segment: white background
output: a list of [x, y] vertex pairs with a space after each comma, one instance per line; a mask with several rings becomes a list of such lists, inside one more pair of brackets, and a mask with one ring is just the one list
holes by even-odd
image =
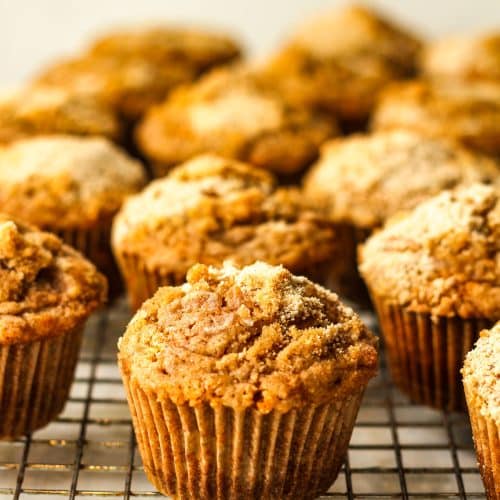
[[[292, 26], [304, 17], [321, 9], [346, 3], [340, 0], [132, 0], [0, 0], [0, 86], [8, 86], [20, 83], [44, 63], [64, 54], [68, 54], [83, 46], [90, 37], [109, 26], [140, 21], [164, 21], [187, 22], [229, 29], [240, 37], [253, 54], [262, 55], [278, 43]], [[410, 25], [426, 36], [433, 37], [448, 33], [467, 32], [500, 26], [500, 0], [376, 0], [366, 3], [378, 6]]]

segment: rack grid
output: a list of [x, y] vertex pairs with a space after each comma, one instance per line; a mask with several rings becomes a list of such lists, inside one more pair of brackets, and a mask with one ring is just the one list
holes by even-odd
[[[160, 496], [146, 479], [137, 450], [127, 405], [116, 362], [116, 343], [130, 317], [125, 301], [120, 301], [113, 307], [92, 318], [87, 327], [70, 399], [62, 415], [47, 427], [18, 440], [0, 443], [0, 499], [103, 498], [143, 499]], [[382, 355], [382, 366], [379, 374], [369, 385], [354, 430], [347, 458], [338, 479], [323, 499], [439, 499], [484, 499], [485, 495], [476, 463], [467, 415], [443, 413], [410, 403], [390, 382]], [[374, 325], [373, 317], [365, 312], [365, 319]]]

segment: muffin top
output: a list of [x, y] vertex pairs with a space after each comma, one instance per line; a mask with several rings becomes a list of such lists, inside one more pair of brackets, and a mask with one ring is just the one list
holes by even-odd
[[360, 6], [351, 6], [324, 13], [304, 23], [277, 54], [268, 62], [265, 72], [288, 100], [333, 111], [344, 119], [352, 120], [365, 119], [373, 107], [378, 91], [391, 80], [407, 77], [415, 74], [417, 57], [422, 44], [413, 36], [381, 16], [377, 13]]
[[429, 134], [445, 136], [459, 140], [467, 146], [493, 154], [500, 152], [500, 83], [484, 82], [434, 82], [414, 81], [391, 85], [382, 95], [373, 116], [373, 128], [378, 129], [403, 128], [414, 130]]
[[143, 192], [128, 199], [115, 219], [113, 230], [113, 246], [123, 255], [147, 257], [144, 263], [147, 268], [174, 273], [177, 282], [183, 282], [188, 269], [195, 263], [218, 264], [229, 258], [243, 266], [259, 259], [275, 264], [282, 264], [296, 272], [302, 271], [330, 258], [335, 242], [333, 229], [328, 219], [308, 201], [298, 189], [277, 188], [272, 175], [251, 166], [211, 155], [203, 155], [173, 170], [169, 176], [151, 183]]
[[53, 135], [21, 140], [0, 148], [0, 205], [4, 211], [40, 227], [62, 228], [87, 227], [102, 219], [108, 219], [118, 210], [126, 196], [139, 190], [145, 182], [145, 176], [141, 164], [129, 157], [105, 138]]
[[313, 197], [325, 200], [333, 220], [369, 229], [379, 226], [390, 216], [401, 210], [407, 210], [444, 189], [449, 189], [461, 184], [498, 182], [500, 174], [500, 164], [485, 156], [472, 152], [448, 140], [428, 137], [412, 131], [378, 131], [368, 135], [357, 135], [330, 141], [323, 146], [320, 159], [307, 174], [304, 184], [306, 193]]
[[275, 410], [283, 412], [309, 404], [320, 404], [358, 393], [376, 372], [377, 359], [376, 340], [353, 311], [342, 305], [336, 295], [302, 277], [296, 277], [283, 268], [258, 262], [242, 269], [227, 264], [219, 268], [196, 265], [188, 273], [187, 283], [179, 287], [163, 287], [137, 312], [119, 343], [119, 357], [122, 370], [145, 389], [154, 391], [160, 400], [170, 399], [176, 404], [188, 403], [194, 405], [205, 402], [237, 408], [252, 407], [263, 413]]
[[460, 36], [443, 39], [430, 44], [423, 52], [422, 61], [422, 72], [432, 78], [447, 78], [470, 80], [485, 79], [500, 80], [500, 31], [476, 36]]
[[500, 212], [499, 189], [491, 186], [476, 184], [453, 191], [446, 191], [421, 204], [406, 216], [387, 224], [385, 228], [367, 240], [360, 252], [360, 271], [372, 293], [387, 302], [406, 307], [410, 311], [429, 313], [435, 316], [459, 316], [463, 318], [477, 318], [496, 319], [500, 317]]
[[197, 72], [205, 70], [215, 65], [226, 63], [233, 60], [241, 55], [241, 48], [236, 40], [226, 35], [194, 28], [156, 25], [158, 26], [139, 26], [123, 28], [104, 35], [96, 40], [91, 47], [89, 53], [95, 56], [113, 57], [118, 59], [135, 58], [142, 58], [157, 63], [188, 66]]
[[73, 249], [62, 243], [60, 239], [53, 235], [14, 221], [6, 215], [0, 213], [0, 345], [30, 342], [69, 331], [80, 326], [82, 321], [105, 300], [107, 287], [105, 278], [97, 272], [94, 266]]
[[482, 331], [474, 349], [467, 354], [462, 372], [464, 379], [469, 383], [473, 383], [474, 395], [479, 405], [479, 410], [483, 416], [491, 418], [500, 426], [500, 321], [494, 327], [489, 330]]
[[87, 95], [80, 95], [57, 87], [41, 86], [35, 86], [7, 93], [0, 94], [0, 143], [7, 143], [15, 140], [37, 135], [62, 133], [78, 135], [101, 135], [117, 141], [121, 135], [120, 127], [115, 115], [110, 109], [93, 96]]
[[175, 91], [162, 105], [152, 108], [137, 130], [137, 140], [144, 153], [154, 161], [171, 167], [200, 153], [211, 152], [246, 161], [258, 166], [280, 173], [293, 173], [303, 168], [316, 158], [319, 144], [337, 132], [336, 124], [324, 115], [289, 105], [251, 70], [240, 68], [232, 68], [212, 72], [198, 82]]

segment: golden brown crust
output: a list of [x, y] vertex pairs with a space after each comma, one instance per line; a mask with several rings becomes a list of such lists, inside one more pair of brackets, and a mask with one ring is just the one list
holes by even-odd
[[25, 343], [49, 337], [70, 331], [80, 325], [93, 310], [103, 304], [106, 294], [106, 280], [94, 267], [77, 252], [64, 244], [55, 236], [14, 221], [6, 215], [0, 213], [0, 344]]
[[439, 79], [461, 79], [470, 81], [483, 79], [500, 80], [500, 32], [492, 32], [473, 36], [459, 36], [442, 39], [428, 45], [422, 53], [422, 72], [429, 77]]
[[360, 6], [351, 6], [346, 8], [324, 13], [300, 26], [285, 46], [267, 65], [267, 73], [290, 101], [314, 106], [338, 113], [341, 118], [352, 121], [362, 120], [367, 117], [374, 104], [376, 96], [382, 87], [391, 80], [404, 78], [415, 74], [417, 57], [422, 43], [412, 35], [400, 28], [377, 13]]
[[68, 136], [61, 135], [39, 137], [18, 141], [0, 149], [0, 205], [3, 211], [40, 227], [61, 230], [73, 228], [88, 228], [109, 220], [116, 213], [127, 196], [138, 191], [145, 184], [145, 174], [140, 163], [130, 158], [106, 139]]
[[482, 318], [495, 320], [500, 317], [500, 213], [499, 188], [478, 184], [452, 191], [446, 191], [420, 205], [406, 216], [388, 223], [385, 228], [367, 240], [360, 253], [360, 272], [374, 295], [388, 303], [403, 306], [407, 310], [439, 316], [458, 316], [464, 318]]
[[37, 135], [58, 134], [89, 135], [101, 135], [116, 141], [121, 139], [121, 129], [115, 115], [108, 107], [92, 96], [78, 95], [69, 91], [59, 88], [36, 85], [0, 96], [0, 144]]
[[461, 82], [457, 80], [452, 82], [434, 82], [416, 81], [391, 85], [382, 95], [373, 116], [372, 127], [377, 130], [384, 129], [407, 129], [438, 136], [449, 137], [460, 142], [469, 147], [491, 154], [498, 154], [500, 150], [500, 83], [486, 82]]
[[323, 146], [319, 161], [310, 169], [304, 181], [305, 192], [313, 198], [324, 199], [333, 220], [338, 223], [348, 223], [360, 228], [374, 229], [397, 212], [413, 208], [419, 203], [443, 190], [478, 182], [492, 183], [499, 180], [500, 172], [500, 163], [480, 154], [474, 153], [453, 142], [443, 139], [428, 137], [416, 132], [400, 130], [377, 132], [332, 140]]
[[467, 354], [462, 372], [464, 382], [469, 388], [469, 396], [473, 396], [473, 401], [468, 397], [468, 404], [472, 404], [475, 410], [480, 412], [482, 416], [493, 420], [497, 426], [500, 426], [500, 321], [492, 329], [481, 331], [481, 336], [473, 350]]
[[327, 138], [337, 134], [338, 130], [333, 120], [322, 115], [286, 104], [255, 72], [241, 68], [232, 68], [213, 72], [196, 83], [176, 91], [162, 104], [150, 110], [136, 131], [137, 142], [141, 150], [152, 162], [162, 165], [165, 170], [198, 154], [210, 152], [252, 163], [257, 166], [282, 174], [290, 174], [300, 171], [316, 158], [319, 145]]
[[252, 407], [265, 414], [275, 409], [283, 412], [310, 404], [319, 404], [344, 397], [366, 384], [376, 371], [377, 361], [376, 340], [353, 311], [341, 305], [337, 296], [304, 278], [298, 278], [283, 268], [257, 263], [241, 270], [229, 265], [219, 268], [197, 265], [189, 271], [187, 285], [161, 288], [153, 298], [146, 302], [132, 320], [119, 344], [120, 363], [127, 376], [146, 390], [154, 390], [159, 400], [170, 399], [176, 404], [188, 403], [195, 405], [204, 402], [236, 408]]
[[273, 178], [268, 174], [251, 166], [205, 154], [172, 171], [168, 177], [153, 182], [141, 193], [130, 198], [124, 205], [114, 221], [112, 243], [116, 255], [140, 258], [148, 270], [159, 270], [162, 274], [173, 273], [182, 280], [189, 267], [198, 262], [209, 264], [220, 264], [228, 258], [241, 265], [249, 264], [258, 259], [275, 264], [282, 264], [297, 273], [303, 273], [312, 266], [329, 261], [335, 249], [335, 236], [330, 220], [296, 189], [276, 188]]

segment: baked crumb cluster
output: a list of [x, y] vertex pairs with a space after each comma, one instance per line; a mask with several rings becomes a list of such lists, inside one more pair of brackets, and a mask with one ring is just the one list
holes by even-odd
[[68, 331], [80, 324], [90, 313], [104, 302], [107, 288], [105, 279], [96, 270], [94, 266], [87, 261], [76, 251], [62, 243], [56, 236], [13, 221], [6, 215], [0, 213], [0, 344], [31, 342], [41, 338], [48, 337]]
[[99, 221], [110, 219], [119, 208], [127, 195], [137, 192], [145, 183], [145, 175], [141, 164], [131, 158], [104, 138], [82, 138], [66, 135], [52, 135], [17, 141], [0, 149], [0, 205], [3, 211], [42, 227], [87, 227]]
[[156, 391], [160, 399], [169, 399], [178, 405], [187, 402], [193, 405], [203, 401], [241, 408], [253, 406], [263, 413], [273, 410], [285, 411], [311, 403], [315, 404], [344, 398], [364, 385], [376, 370], [376, 340], [353, 311], [343, 306], [336, 295], [303, 278], [294, 276], [283, 268], [258, 262], [243, 269], [227, 264], [220, 268], [197, 265], [190, 270], [186, 284], [180, 287], [164, 287], [140, 309], [133, 319], [120, 343], [119, 358], [123, 369], [144, 388]]
[[273, 177], [266, 172], [238, 162], [211, 155], [204, 155], [190, 161], [174, 170], [168, 177], [153, 182], [141, 193], [130, 198], [125, 204], [115, 220], [113, 231], [113, 245], [119, 254], [130, 256], [148, 256], [144, 263], [146, 268], [174, 274], [175, 282], [182, 282], [189, 267], [198, 262], [206, 264], [219, 264], [229, 257], [242, 266], [260, 259], [275, 264], [281, 263], [296, 272], [302, 272], [308, 268], [331, 258], [335, 240], [334, 232], [328, 217], [307, 200], [297, 188], [277, 188]]
[[456, 143], [445, 139], [432, 138], [413, 131], [395, 130], [375, 132], [369, 135], [356, 135], [327, 142], [322, 148], [320, 159], [307, 174], [304, 182], [306, 193], [312, 197], [325, 200], [330, 214], [335, 221], [370, 229], [380, 226], [391, 216], [398, 212], [414, 208], [418, 204], [443, 190], [477, 182], [498, 183], [500, 164], [488, 157], [468, 151]]
[[436, 316], [458, 316], [462, 318], [476, 317], [496, 320], [500, 315], [500, 206], [498, 188], [479, 184], [453, 191], [447, 191], [420, 205], [406, 217], [388, 224], [384, 230], [370, 238], [360, 252], [360, 270], [369, 287], [389, 302], [404, 306], [411, 311], [429, 313]]
[[473, 393], [476, 398], [476, 402], [482, 415], [491, 418], [499, 427], [500, 423], [500, 321], [490, 330], [483, 331], [474, 349], [467, 354], [464, 366], [462, 372], [464, 379], [467, 383], [472, 383]]

